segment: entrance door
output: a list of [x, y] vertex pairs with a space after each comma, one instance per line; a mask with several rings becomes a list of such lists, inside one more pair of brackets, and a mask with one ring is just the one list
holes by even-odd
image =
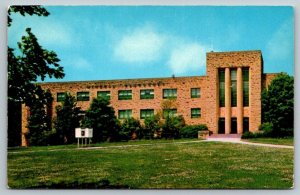
[[243, 132], [248, 132], [249, 130], [249, 117], [244, 117], [243, 120]]
[[231, 132], [229, 133], [233, 134], [237, 134], [237, 118], [231, 118]]
[[225, 118], [219, 118], [218, 130], [218, 134], [225, 134]]

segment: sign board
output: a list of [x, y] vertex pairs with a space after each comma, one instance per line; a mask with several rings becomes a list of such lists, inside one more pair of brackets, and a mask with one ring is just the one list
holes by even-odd
[[93, 136], [93, 129], [89, 128], [75, 128], [75, 137], [78, 138], [92, 138]]

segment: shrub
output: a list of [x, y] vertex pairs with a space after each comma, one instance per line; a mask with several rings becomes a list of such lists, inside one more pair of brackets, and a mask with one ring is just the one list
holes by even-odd
[[182, 138], [197, 138], [198, 136], [198, 131], [204, 130], [208, 130], [207, 126], [205, 124], [201, 124], [199, 125], [188, 125], [184, 127], [180, 130], [180, 134]]
[[169, 117], [167, 117], [163, 126], [162, 137], [167, 138], [180, 138], [180, 129], [181, 129], [185, 126], [185, 122], [183, 116], [179, 115], [181, 116]]
[[144, 134], [144, 138], [148, 139], [151, 138], [151, 139], [154, 138], [154, 134], [160, 132], [161, 126], [162, 126], [160, 118], [160, 116], [156, 114], [157, 115], [155, 115], [151, 117], [147, 117], [144, 121], [144, 129], [143, 127]]
[[264, 123], [263, 123], [259, 126], [259, 130], [264, 132], [262, 133], [266, 136], [272, 136], [273, 132], [273, 124], [268, 122]]
[[251, 132], [247, 132], [243, 133], [243, 134], [241, 138], [243, 139], [258, 138], [265, 137], [265, 134], [260, 132], [255, 133]]
[[127, 118], [129, 119], [124, 119], [123, 123], [122, 121], [121, 123], [119, 132], [119, 136], [120, 140], [125, 140], [134, 139], [136, 138], [135, 135], [140, 139], [143, 137], [142, 130], [142, 128], [139, 120], [137, 119], [131, 118]]

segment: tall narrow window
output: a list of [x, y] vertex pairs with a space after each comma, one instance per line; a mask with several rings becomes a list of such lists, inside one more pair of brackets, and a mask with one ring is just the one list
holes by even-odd
[[235, 69], [231, 69], [231, 107], [236, 107], [237, 105], [237, 70]]
[[249, 105], [249, 68], [244, 68], [242, 69], [243, 79], [243, 105], [244, 107], [248, 107]]
[[219, 69], [219, 106], [221, 107], [225, 107], [225, 69]]
[[243, 120], [243, 134], [245, 132], [249, 132], [249, 117], [244, 117]]

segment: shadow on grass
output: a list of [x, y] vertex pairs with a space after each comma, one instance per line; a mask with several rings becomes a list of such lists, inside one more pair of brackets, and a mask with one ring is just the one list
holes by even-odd
[[101, 180], [98, 182], [88, 182], [84, 183], [76, 181], [69, 183], [61, 182], [63, 183], [54, 183], [47, 185], [42, 185], [31, 187], [26, 188], [28, 189], [129, 189], [131, 188], [127, 185], [114, 185], [110, 184], [109, 180]]

